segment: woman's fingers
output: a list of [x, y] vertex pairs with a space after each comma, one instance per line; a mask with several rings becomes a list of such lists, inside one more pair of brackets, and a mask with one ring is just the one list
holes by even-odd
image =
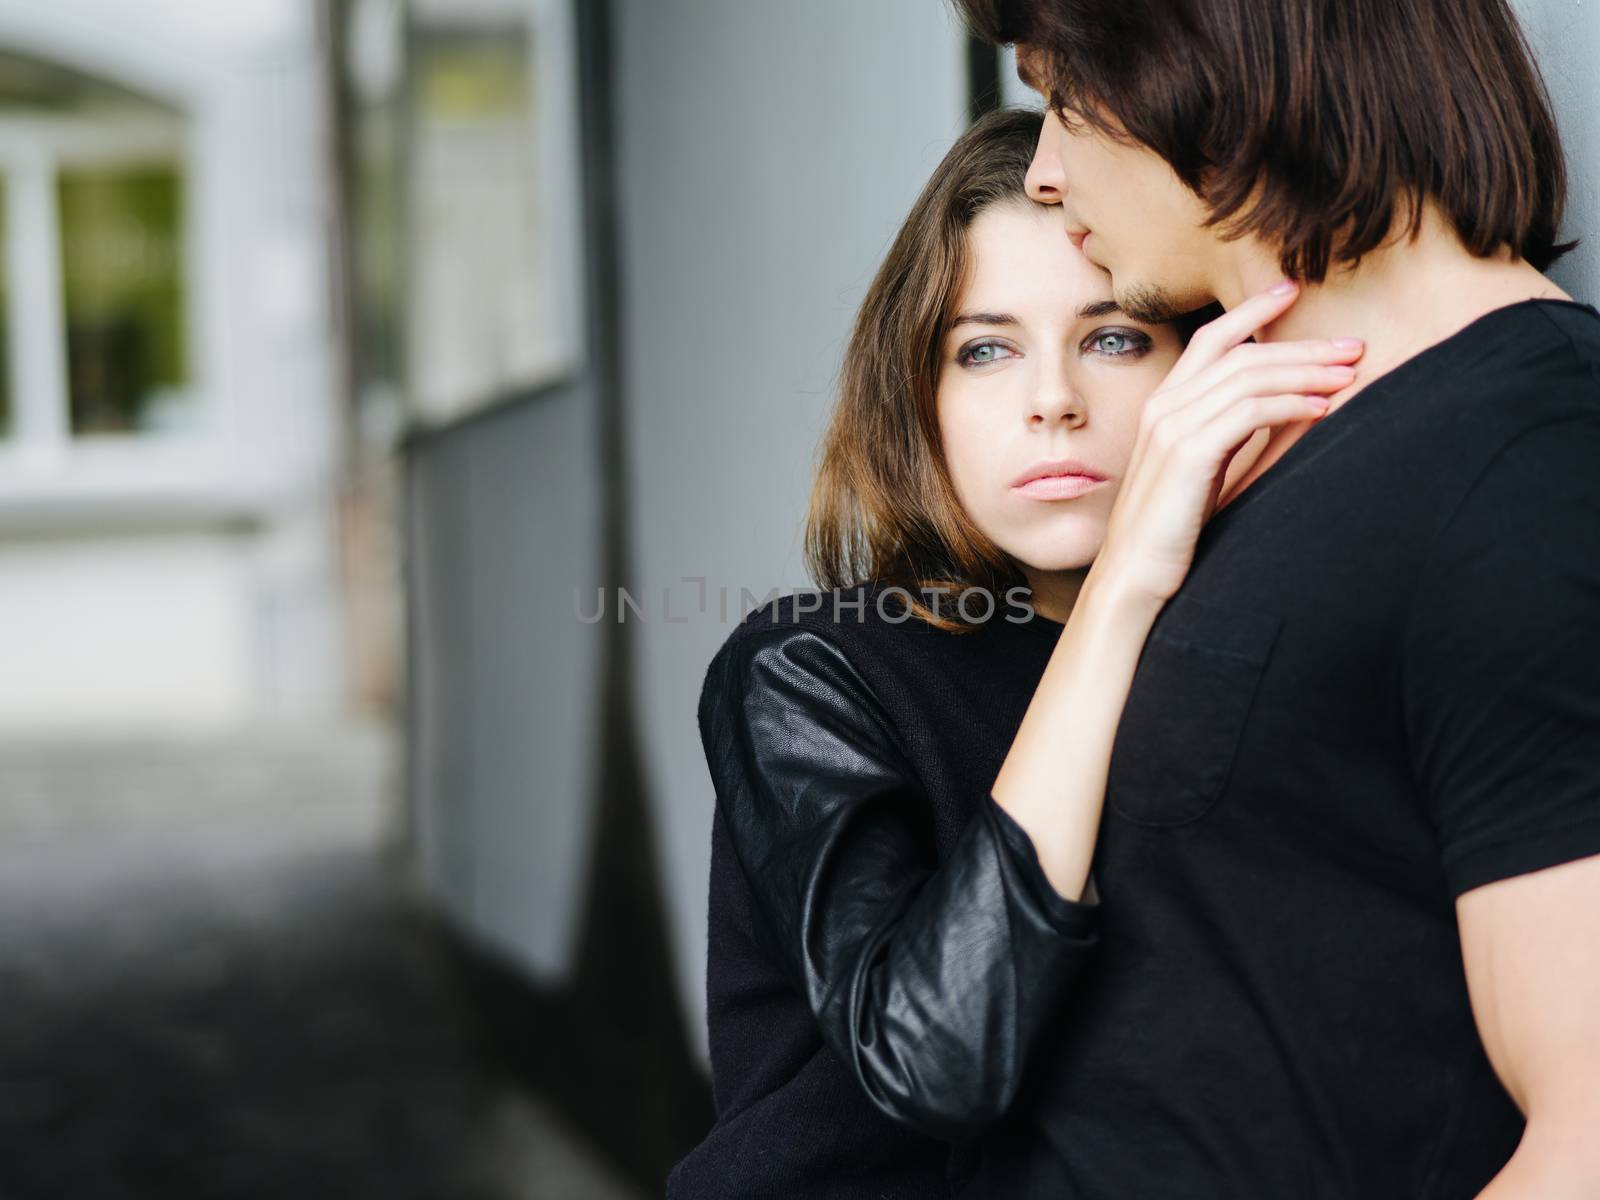
[[1166, 408], [1176, 408], [1192, 402], [1246, 370], [1274, 366], [1349, 366], [1364, 354], [1364, 344], [1358, 339], [1320, 339], [1289, 342], [1247, 343], [1235, 347], [1219, 360], [1205, 368], [1172, 393]]
[[1176, 592], [1188, 572], [1200, 532], [1213, 513], [1231, 461], [1256, 431], [1295, 422], [1314, 420], [1327, 412], [1327, 402], [1318, 397], [1292, 392], [1238, 395], [1197, 429], [1180, 436], [1175, 423], [1167, 420], [1153, 427], [1143, 427], [1108, 523], [1106, 540], [1096, 567], [1117, 576], [1131, 593], [1164, 602]]
[[1184, 444], [1186, 449], [1220, 470], [1232, 456], [1256, 431], [1298, 421], [1315, 420], [1327, 414], [1329, 406], [1322, 398], [1296, 393], [1276, 395], [1256, 395], [1241, 401], [1218, 414]]
[[1111, 515], [1100, 560], [1136, 592], [1164, 601], [1177, 590], [1189, 568], [1199, 533], [1213, 512], [1231, 460], [1257, 432], [1297, 421], [1315, 421], [1330, 409], [1325, 397], [1351, 387], [1364, 346], [1355, 339], [1246, 344], [1249, 337], [1286, 312], [1299, 292], [1293, 285], [1257, 295], [1200, 330], [1161, 388], [1145, 405], [1129, 465]]
[[1263, 327], [1282, 315], [1298, 298], [1299, 288], [1293, 281], [1286, 280], [1250, 298], [1197, 330], [1167, 379], [1167, 386], [1186, 381], [1217, 361], [1231, 349], [1247, 340]]
[[1156, 424], [1165, 425], [1164, 435], [1172, 440], [1181, 440], [1230, 407], [1250, 397], [1294, 393], [1320, 395], [1335, 393], [1351, 385], [1355, 377], [1355, 369], [1343, 364], [1285, 364], [1281, 365], [1259, 365], [1242, 368], [1190, 402], [1157, 417]]

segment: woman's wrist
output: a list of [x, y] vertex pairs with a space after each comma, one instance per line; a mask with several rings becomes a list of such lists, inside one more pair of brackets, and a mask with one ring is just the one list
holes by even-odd
[[1166, 598], [1155, 594], [1141, 584], [1136, 574], [1122, 567], [1117, 559], [1103, 554], [1092, 564], [1083, 581], [1073, 611], [1074, 616], [1082, 613], [1086, 623], [1097, 632], [1130, 633], [1136, 635], [1141, 643], [1166, 602]]

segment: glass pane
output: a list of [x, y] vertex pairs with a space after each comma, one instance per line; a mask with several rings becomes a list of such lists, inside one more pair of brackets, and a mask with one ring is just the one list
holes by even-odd
[[183, 178], [175, 162], [64, 167], [58, 177], [71, 422], [73, 434], [144, 432], [183, 427], [190, 423], [183, 261]]
[[347, 11], [346, 69], [350, 100], [348, 133], [351, 150], [344, 181], [349, 203], [355, 334], [354, 357], [355, 379], [363, 409], [387, 423], [397, 421], [402, 372], [403, 158], [406, 115], [403, 83], [405, 70], [404, 13], [400, 0], [356, 0]]
[[6, 228], [6, 179], [0, 175], [0, 438], [10, 437], [12, 433], [11, 373], [10, 356], [10, 309], [7, 261], [9, 252]]
[[545, 267], [537, 173], [532, 31], [525, 19], [480, 26], [422, 24], [413, 39], [415, 95], [412, 214], [414, 218], [409, 343], [413, 390], [419, 408], [430, 417], [451, 416], [539, 375], [550, 358], [550, 329], [542, 309], [541, 274]]

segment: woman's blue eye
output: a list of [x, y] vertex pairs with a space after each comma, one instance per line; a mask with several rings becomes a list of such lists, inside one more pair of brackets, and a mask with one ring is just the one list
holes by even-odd
[[1108, 330], [1093, 335], [1087, 344], [1091, 350], [1109, 357], [1123, 357], [1142, 353], [1151, 347], [1150, 339], [1142, 334], [1134, 331]]
[[1006, 356], [1010, 354], [1009, 348], [997, 342], [980, 342], [962, 348], [957, 357], [961, 365], [983, 365], [1000, 360], [1003, 351]]

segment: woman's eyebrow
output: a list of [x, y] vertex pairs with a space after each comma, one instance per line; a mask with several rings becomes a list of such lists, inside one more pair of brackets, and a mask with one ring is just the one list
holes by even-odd
[[[1006, 326], [1015, 326], [1021, 323], [1016, 317], [1008, 313], [992, 312], [972, 312], [958, 315], [951, 320], [949, 329], [971, 324]], [[1089, 320], [1123, 314], [1123, 310], [1114, 299], [1106, 299], [1087, 302], [1078, 309], [1076, 315], [1078, 319]]]
[[1078, 318], [1083, 319], [1097, 319], [1108, 316], [1123, 315], [1123, 310], [1114, 299], [1089, 302], [1078, 309]]
[[1020, 323], [1014, 316], [1004, 313], [977, 312], [958, 315], [950, 323], [950, 329], [966, 324], [1013, 326]]

